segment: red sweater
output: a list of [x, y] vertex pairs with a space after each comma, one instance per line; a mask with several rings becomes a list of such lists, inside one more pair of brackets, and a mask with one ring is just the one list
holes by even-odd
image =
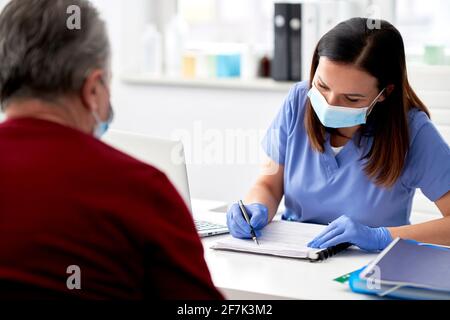
[[[134, 299], [149, 298], [172, 299], [218, 299], [223, 298], [213, 285], [203, 255], [203, 249], [188, 209], [179, 195], [163, 173], [110, 147], [98, 140], [77, 130], [47, 121], [28, 118], [8, 120], [0, 125], [0, 297], [19, 297], [58, 298], [73, 297], [89, 299]], [[68, 289], [66, 282], [74, 272], [67, 273], [67, 268], [73, 265], [80, 267], [80, 289]]]

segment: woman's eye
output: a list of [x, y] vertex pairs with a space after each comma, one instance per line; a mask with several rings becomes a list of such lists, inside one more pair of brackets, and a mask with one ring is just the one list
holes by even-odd
[[357, 102], [360, 100], [358, 99], [353, 99], [346, 97], [347, 100], [353, 103]]
[[324, 84], [318, 83], [319, 87], [325, 90], [329, 89], [323, 85]]

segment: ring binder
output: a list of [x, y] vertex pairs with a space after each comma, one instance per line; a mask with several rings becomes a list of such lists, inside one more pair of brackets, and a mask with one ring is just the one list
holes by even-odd
[[335, 255], [340, 252], [344, 251], [345, 250], [352, 245], [351, 243], [347, 242], [345, 242], [332, 247], [327, 248], [322, 250], [322, 251], [315, 253], [318, 255], [316, 259], [312, 258], [309, 258], [311, 262], [323, 261]]
[[308, 247], [308, 243], [327, 227], [322, 225], [308, 223], [294, 222], [280, 220], [278, 221], [273, 221], [264, 228], [264, 231], [258, 239], [260, 245], [256, 245], [251, 239], [240, 239], [229, 236], [214, 243], [210, 248], [218, 250], [225, 250], [270, 255], [287, 258], [304, 259], [308, 261], [318, 261], [327, 259], [348, 248], [352, 244], [348, 243], [342, 243], [326, 249], [321, 249]]

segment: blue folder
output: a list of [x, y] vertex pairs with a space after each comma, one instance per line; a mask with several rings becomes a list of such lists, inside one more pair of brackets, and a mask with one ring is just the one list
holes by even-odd
[[450, 252], [449, 248], [419, 243], [411, 240], [405, 240], [397, 238], [371, 263], [367, 266], [352, 273], [349, 279], [349, 284], [352, 291], [359, 293], [369, 294], [400, 299], [450, 299]]

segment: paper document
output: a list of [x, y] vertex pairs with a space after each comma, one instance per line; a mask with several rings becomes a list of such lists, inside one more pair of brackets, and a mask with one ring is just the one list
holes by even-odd
[[323, 249], [314, 249], [307, 247], [308, 243], [323, 230], [326, 226], [314, 224], [303, 223], [284, 221], [273, 221], [266, 226], [262, 231], [262, 235], [258, 238], [259, 246], [250, 239], [241, 239], [233, 238], [231, 235], [224, 239], [217, 242], [210, 247], [215, 249], [239, 251], [264, 254], [286, 257], [316, 259], [319, 253]]

